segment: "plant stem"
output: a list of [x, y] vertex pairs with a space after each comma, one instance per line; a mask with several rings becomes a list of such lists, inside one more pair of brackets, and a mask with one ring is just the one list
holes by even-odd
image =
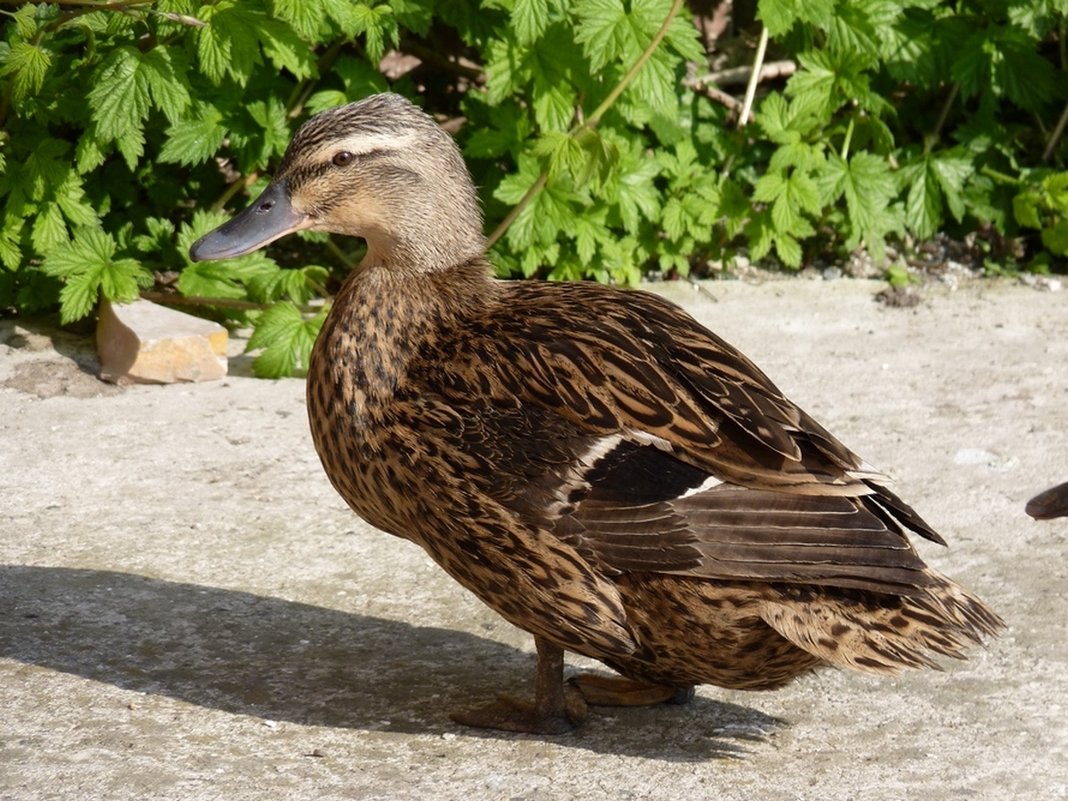
[[[270, 308], [272, 304], [229, 298], [218, 298], [199, 296], [188, 296], [167, 292], [160, 292], [149, 290], [141, 290], [140, 298], [164, 305], [204, 307], [211, 307], [241, 311], [262, 311]], [[319, 313], [323, 307], [303, 304], [293, 304], [301, 313], [310, 315]]]
[[954, 83], [951, 88], [950, 92], [942, 106], [936, 125], [931, 135], [926, 138], [924, 150], [925, 154], [930, 152], [935, 143], [940, 139], [942, 130], [946, 121], [949, 112], [959, 93], [959, 83]]
[[[673, 0], [672, 5], [661, 26], [648, 45], [600, 105], [587, 117], [583, 118], [579, 109], [579, 122], [568, 131], [568, 136], [573, 139], [586, 130], [593, 130], [602, 118], [636, 77], [642, 68], [657, 49], [666, 35], [674, 19], [682, 8], [683, 0]], [[504, 234], [527, 205], [529, 205], [545, 186], [548, 180], [548, 168], [545, 168], [520, 200], [487, 238], [486, 248], [490, 249]]]
[[855, 123], [855, 117], [851, 115], [849, 121], [847, 131], [842, 146], [840, 155], [843, 161], [847, 160]]
[[1068, 124], [1068, 105], [1067, 103], [1055, 127], [1048, 140], [1043, 153], [1043, 161], [1050, 161], [1057, 144], [1064, 133], [1065, 129]]
[[759, 82], [769, 37], [767, 27], [762, 27], [754, 62], [747, 87], [742, 110], [738, 122], [738, 128], [742, 128], [747, 124], [753, 105], [757, 86]]

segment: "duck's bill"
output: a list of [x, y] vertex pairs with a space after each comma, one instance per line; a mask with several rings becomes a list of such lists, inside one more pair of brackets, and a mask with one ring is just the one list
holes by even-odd
[[313, 221], [311, 217], [293, 210], [285, 182], [271, 183], [251, 205], [224, 224], [197, 240], [190, 249], [190, 257], [193, 261], [216, 260], [238, 257], [254, 251], [288, 234], [312, 227]]

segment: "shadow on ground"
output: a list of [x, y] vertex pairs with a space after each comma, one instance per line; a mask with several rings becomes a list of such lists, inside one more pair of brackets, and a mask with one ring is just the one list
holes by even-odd
[[[68, 673], [130, 690], [167, 696], [206, 708], [299, 724], [419, 734], [443, 727], [449, 710], [471, 704], [532, 675], [531, 656], [503, 644], [468, 633], [425, 627], [234, 590], [167, 581], [112, 571], [0, 565], [0, 656]], [[593, 711], [590, 722], [579, 733], [554, 740], [590, 750], [683, 761], [746, 755], [745, 741], [764, 738], [783, 723], [748, 707], [698, 698], [688, 706]], [[466, 733], [501, 739], [515, 735], [464, 729]]]

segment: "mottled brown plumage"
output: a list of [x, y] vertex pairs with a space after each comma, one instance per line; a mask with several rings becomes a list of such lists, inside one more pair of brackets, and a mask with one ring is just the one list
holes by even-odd
[[[342, 497], [368, 523], [420, 544], [447, 572], [510, 622], [534, 634], [540, 655], [535, 705], [502, 699], [456, 717], [466, 723], [529, 731], [563, 731], [582, 716], [582, 696], [593, 702], [643, 703], [684, 698], [700, 682], [745, 689], [775, 688], [821, 664], [881, 673], [933, 665], [933, 655], [962, 656], [965, 647], [1003, 624], [979, 599], [923, 564], [909, 540], [912, 533], [941, 543], [941, 538], [862, 461], [782, 394], [752, 362], [668, 301], [651, 294], [589, 284], [493, 281], [487, 264], [475, 191], [455, 144], [429, 117], [396, 95], [380, 95], [317, 115], [297, 133], [272, 184], [249, 209], [193, 246], [193, 258], [216, 258], [248, 252], [294, 229], [313, 228], [365, 238], [368, 254], [337, 295], [312, 355], [307, 392], [313, 437], [327, 474]], [[628, 680], [579, 679], [564, 690], [561, 649], [596, 658]]]

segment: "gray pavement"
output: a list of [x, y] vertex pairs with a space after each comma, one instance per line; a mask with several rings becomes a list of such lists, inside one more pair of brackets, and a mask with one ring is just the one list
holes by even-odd
[[857, 452], [896, 478], [898, 491], [944, 534], [951, 548], [918, 544], [927, 561], [974, 590], [1006, 619], [1010, 631], [965, 662], [885, 681], [828, 670], [766, 695], [702, 687], [690, 706], [631, 710], [596, 709], [580, 732], [557, 738], [468, 731], [449, 722], [448, 711], [499, 690], [523, 691], [532, 677], [532, 642], [455, 585], [414, 546], [367, 528], [332, 494], [309, 441], [301, 380], [260, 381], [247, 377], [247, 356], [232, 360], [235, 375], [211, 384], [115, 388], [97, 383], [82, 342], [34, 323], [0, 321], [0, 800], [89, 799], [465, 799], [1068, 799], [1068, 519], [1037, 524], [1022, 513], [1031, 494], [1068, 478], [1068, 292], [1043, 292], [1006, 281], [927, 290], [925, 303], [907, 310], [875, 304], [873, 281], [794, 281], [657, 286], [751, 356], [784, 390]]

